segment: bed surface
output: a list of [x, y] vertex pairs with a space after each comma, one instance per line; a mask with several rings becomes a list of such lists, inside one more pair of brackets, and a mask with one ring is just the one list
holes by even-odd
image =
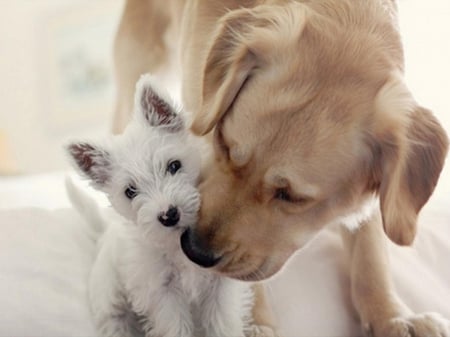
[[[86, 282], [94, 254], [95, 249], [88, 226], [69, 205], [64, 188], [64, 179], [67, 172], [56, 172], [50, 174], [18, 177], [0, 178], [0, 300], [0, 336], [60, 336], [95, 336], [86, 295]], [[291, 259], [282, 272], [269, 281], [269, 297], [275, 310], [283, 335], [295, 337], [332, 336], [360, 336], [358, 323], [352, 314], [344, 256], [338, 231], [333, 229], [322, 232], [313, 242]], [[414, 247], [402, 248], [390, 245], [393, 275], [399, 293], [407, 304], [417, 311], [436, 311], [450, 319], [450, 207], [445, 192], [438, 191], [437, 195], [427, 206], [421, 214], [419, 232]]]

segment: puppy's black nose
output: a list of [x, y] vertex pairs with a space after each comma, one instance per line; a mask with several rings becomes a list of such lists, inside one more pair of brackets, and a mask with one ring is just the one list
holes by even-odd
[[220, 258], [215, 257], [213, 253], [207, 250], [205, 247], [192, 232], [189, 227], [181, 236], [180, 241], [181, 247], [186, 256], [193, 262], [203, 267], [208, 268], [212, 267], [217, 264], [220, 260]]
[[167, 227], [171, 227], [176, 225], [179, 221], [180, 217], [180, 214], [177, 207], [171, 206], [170, 206], [166, 213], [161, 213], [158, 217], [159, 222], [163, 225]]

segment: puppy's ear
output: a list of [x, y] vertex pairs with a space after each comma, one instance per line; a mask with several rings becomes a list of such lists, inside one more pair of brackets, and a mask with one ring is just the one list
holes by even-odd
[[254, 70], [265, 65], [266, 61], [267, 47], [276, 49], [279, 42], [288, 40], [292, 37], [297, 39], [303, 28], [305, 20], [305, 12], [303, 4], [289, 3], [284, 6], [272, 5], [261, 5], [251, 9], [240, 9], [231, 11], [222, 18], [211, 40], [211, 44], [202, 73], [202, 98], [200, 110], [195, 112], [195, 116], [192, 126], [193, 132], [199, 135], [207, 134], [225, 114], [231, 106], [246, 82], [250, 79]]
[[94, 187], [101, 189], [111, 180], [112, 165], [110, 155], [108, 152], [97, 146], [87, 143], [72, 143], [67, 146], [67, 150], [77, 167], [83, 175], [90, 179]]
[[138, 118], [144, 118], [147, 123], [154, 127], [162, 127], [171, 132], [176, 132], [183, 129], [183, 120], [175, 107], [175, 105], [167, 92], [158, 85], [154, 77], [148, 74], [144, 74], [136, 84], [135, 105], [136, 113]]
[[416, 233], [416, 224], [418, 213], [431, 196], [443, 167], [448, 147], [448, 139], [444, 130], [430, 111], [417, 105], [399, 75], [393, 75], [380, 91], [376, 100], [376, 141], [377, 145], [375, 170], [379, 188], [380, 204], [385, 232], [392, 241], [400, 245], [411, 245]]

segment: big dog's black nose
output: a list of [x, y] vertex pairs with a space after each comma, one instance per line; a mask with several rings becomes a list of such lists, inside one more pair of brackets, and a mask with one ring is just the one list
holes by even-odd
[[181, 247], [186, 256], [193, 262], [203, 267], [208, 268], [212, 267], [220, 261], [220, 257], [218, 258], [214, 256], [214, 254], [207, 249], [205, 247], [198, 239], [193, 233], [189, 227], [181, 236], [180, 241]]

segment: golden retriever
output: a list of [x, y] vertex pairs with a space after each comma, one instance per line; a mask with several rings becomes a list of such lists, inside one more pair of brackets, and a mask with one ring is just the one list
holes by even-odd
[[[397, 9], [394, 0], [325, 0], [307, 1], [279, 0], [197, 0], [127, 0], [116, 42], [116, 59], [119, 94], [115, 128], [118, 133], [126, 123], [132, 102], [134, 84], [141, 73], [165, 68], [174, 45], [180, 58], [183, 102], [194, 115], [192, 130], [199, 135], [210, 135], [214, 149], [200, 186], [202, 201], [199, 224], [182, 234], [182, 249], [192, 261], [233, 278], [245, 280], [262, 280], [276, 273], [293, 253], [301, 248], [325, 226], [341, 223], [345, 245], [349, 251], [352, 297], [366, 333], [378, 337], [414, 336], [419, 337], [450, 336], [448, 321], [437, 314], [413, 314], [396, 295], [388, 272], [385, 248], [385, 235], [399, 245], [410, 245], [415, 237], [417, 215], [433, 191], [444, 163], [448, 145], [447, 135], [430, 111], [419, 106], [403, 81], [403, 52], [396, 19]], [[261, 323], [272, 324], [261, 293], [258, 297]]]

